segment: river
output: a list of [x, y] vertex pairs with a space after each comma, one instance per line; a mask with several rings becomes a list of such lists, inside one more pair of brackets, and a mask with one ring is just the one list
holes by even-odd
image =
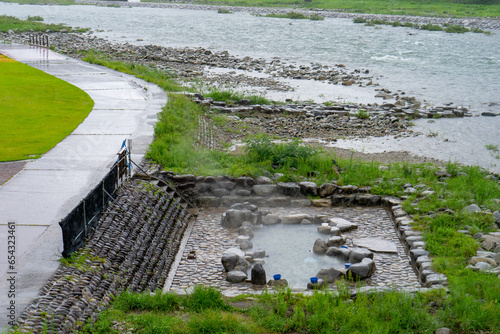
[[[373, 27], [353, 23], [351, 19], [327, 18], [323, 21], [295, 20], [258, 17], [249, 13], [219, 14], [215, 9], [211, 11], [147, 7], [45, 6], [0, 3], [0, 13], [25, 18], [29, 15], [40, 15], [49, 23], [65, 23], [72, 26], [90, 27], [96, 35], [113, 41], [179, 47], [202, 47], [217, 51], [226, 50], [235, 55], [269, 59], [275, 57], [298, 63], [346, 64], [347, 68], [369, 70], [375, 81], [383, 87], [395, 92], [399, 90], [422, 101], [439, 105], [450, 103], [468, 107], [475, 116], [487, 111], [500, 114], [500, 31], [495, 31], [490, 35], [473, 33], [453, 34], [387, 26]], [[420, 136], [420, 140], [383, 138], [375, 140], [339, 141], [334, 145], [371, 152], [406, 150], [417, 154], [470, 164], [477, 164], [500, 173], [500, 160], [490, 148], [500, 144], [500, 117], [479, 117], [451, 120], [439, 120], [432, 124], [425, 120], [416, 121], [415, 130], [434, 135], [430, 137]], [[373, 95], [365, 87], [355, 90], [301, 80], [293, 94], [304, 98], [320, 99], [317, 92], [321, 91], [321, 100], [338, 99], [355, 102], [373, 102]]]

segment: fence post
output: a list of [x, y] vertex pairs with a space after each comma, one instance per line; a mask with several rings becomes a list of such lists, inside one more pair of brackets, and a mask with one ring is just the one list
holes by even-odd
[[86, 211], [86, 203], [84, 198], [83, 203], [83, 213], [84, 229], [84, 234], [86, 238], [87, 235], [87, 228]]

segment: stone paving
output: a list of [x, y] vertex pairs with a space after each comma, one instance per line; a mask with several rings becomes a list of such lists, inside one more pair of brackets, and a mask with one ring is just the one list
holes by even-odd
[[[182, 293], [196, 285], [206, 285], [219, 287], [225, 295], [235, 295], [241, 293], [257, 293], [264, 289], [248, 283], [233, 284], [226, 281], [221, 260], [222, 252], [231, 247], [238, 247], [235, 241], [237, 237], [237, 231], [223, 228], [220, 224], [222, 214], [227, 210], [223, 208], [212, 208], [201, 210], [195, 223], [169, 290]], [[322, 208], [309, 207], [296, 209], [284, 208], [258, 208], [280, 215], [302, 213], [313, 215], [325, 214], [335, 217], [344, 218], [359, 225], [359, 229], [343, 234], [348, 240], [346, 245], [352, 247], [352, 238], [377, 237], [392, 241], [397, 245], [398, 253], [380, 253], [374, 252], [374, 259], [377, 269], [371, 278], [363, 281], [364, 285], [402, 289], [412, 289], [421, 287], [417, 276], [410, 263], [410, 259], [396, 233], [393, 222], [386, 210], [380, 207], [338, 207]]]

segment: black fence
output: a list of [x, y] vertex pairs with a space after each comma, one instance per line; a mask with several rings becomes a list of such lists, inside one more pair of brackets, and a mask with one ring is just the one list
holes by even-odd
[[32, 45], [40, 46], [49, 48], [50, 47], [49, 38], [47, 34], [40, 32], [34, 32], [29, 34], [29, 44]]
[[114, 199], [115, 192], [121, 184], [130, 174], [129, 154], [126, 148], [123, 148], [118, 154], [118, 160], [99, 184], [59, 223], [62, 229], [64, 249], [62, 253], [63, 257], [68, 257], [73, 253], [85, 245], [85, 241], [94, 231], [100, 218], [107, 208], [109, 201]]

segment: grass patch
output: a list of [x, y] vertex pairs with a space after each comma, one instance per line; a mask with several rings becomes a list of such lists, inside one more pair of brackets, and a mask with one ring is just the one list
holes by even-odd
[[221, 101], [225, 102], [230, 105], [236, 104], [240, 101], [244, 99], [248, 99], [251, 104], [262, 105], [266, 105], [275, 104], [276, 102], [268, 99], [259, 95], [252, 95], [248, 96], [234, 91], [229, 89], [227, 90], [221, 90], [214, 88], [210, 88], [208, 92], [203, 95], [206, 97], [212, 98], [215, 101]]
[[74, 86], [64, 81], [21, 63], [13, 61], [0, 61], [0, 113], [2, 121], [0, 123], [0, 161], [9, 161], [36, 158], [48, 151], [73, 131], [87, 116], [93, 107], [94, 103], [86, 93]]
[[398, 21], [392, 21], [380, 19], [376, 19], [368, 20], [364, 18], [355, 18], [352, 23], [364, 23], [368, 26], [385, 25], [389, 25], [395, 27], [409, 27], [422, 30], [433, 31], [444, 31], [448, 33], [468, 33], [466, 32], [483, 33], [488, 35], [492, 33], [478, 28], [472, 28], [470, 29], [460, 25], [445, 24], [441, 25], [427, 24], [420, 25], [415, 23], [407, 22], [402, 23]]
[[93, 64], [101, 65], [112, 69], [121, 72], [133, 75], [146, 81], [153, 83], [157, 85], [166, 91], [175, 92], [186, 90], [185, 88], [177, 84], [173, 75], [146, 65], [109, 60], [107, 56], [99, 52], [95, 52], [93, 49], [88, 51], [83, 54], [83, 60]]
[[318, 14], [313, 14], [309, 16], [298, 12], [290, 11], [290, 12], [283, 14], [275, 14], [273, 13], [264, 15], [264, 17], [282, 18], [293, 19], [308, 19], [316, 21], [320, 20], [324, 20], [324, 17]]
[[234, 13], [224, 8], [219, 8], [218, 11], [219, 14], [232, 14]]
[[44, 32], [48, 30], [57, 31], [65, 30], [69, 32], [85, 32], [90, 29], [84, 28], [72, 28], [63, 24], [46, 24], [42, 22], [43, 18], [39, 16], [28, 17], [28, 20], [22, 20], [18, 18], [11, 16], [4, 15], [0, 15], [0, 32], [6, 32], [10, 30], [21, 32], [26, 32], [30, 31], [39, 32]]

